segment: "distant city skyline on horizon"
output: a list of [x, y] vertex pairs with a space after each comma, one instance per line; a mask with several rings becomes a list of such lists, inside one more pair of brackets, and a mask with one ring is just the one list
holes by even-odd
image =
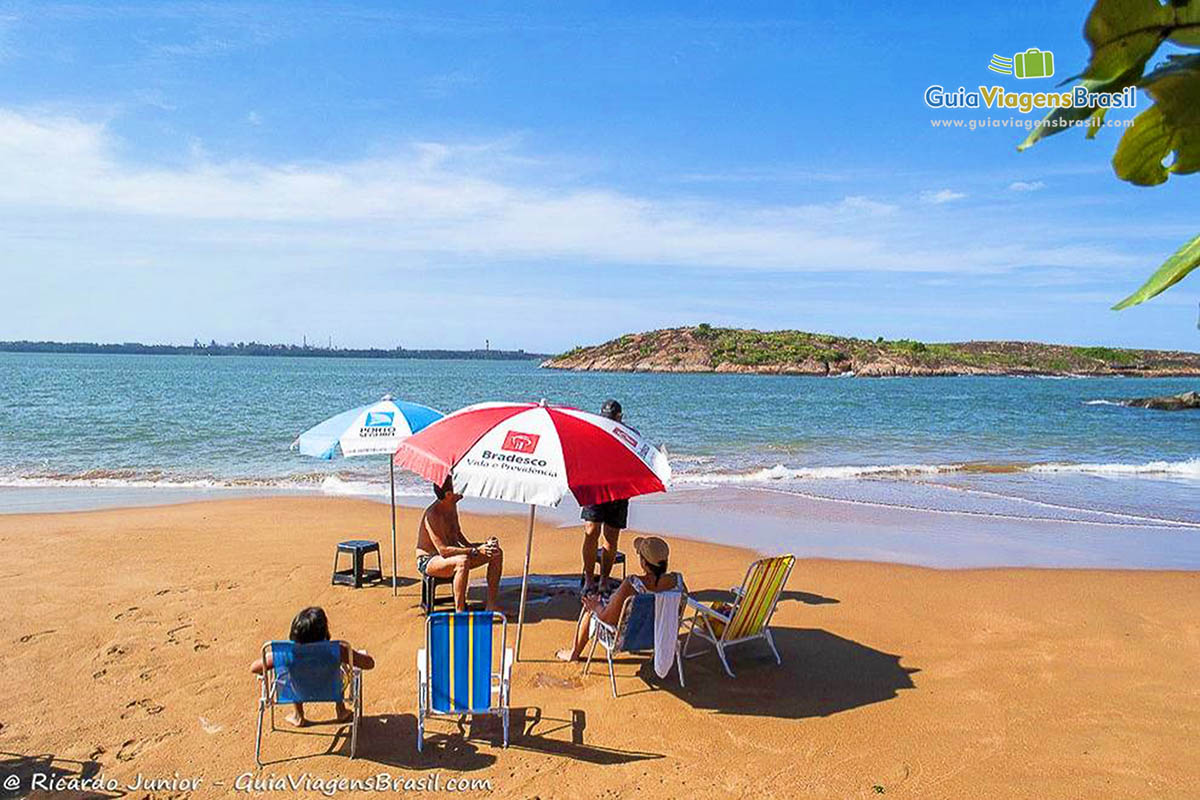
[[932, 119], [1022, 118], [1016, 111], [932, 110], [921, 99], [928, 85], [1004, 85], [1009, 91], [1053, 86], [987, 71], [991, 55], [1050, 50], [1060, 77], [1085, 64], [1084, 3], [1053, 2], [1022, 12], [981, 2], [864, 16], [852, 7], [801, 8], [775, 3], [697, 11], [666, 3], [590, 8], [511, 4], [502, 15], [474, 6], [359, 4], [328, 7], [255, 3], [240, 6], [14, 2], [0, 13], [0, 242], [6, 250], [0, 273], [10, 303], [0, 324], [0, 339], [188, 343], [202, 330], [216, 341], [332, 341], [348, 347], [477, 348], [488, 339], [499, 348], [555, 353], [633, 332], [695, 324], [930, 341], [1003, 340], [1194, 351], [1200, 348], [1195, 275], [1139, 308], [1109, 311], [1194, 232], [1199, 204], [1186, 175], [1151, 190], [1123, 184], [1108, 164], [1121, 130], [1103, 130], [1094, 142], [1068, 131], [1018, 155], [1020, 127], [934, 128]]

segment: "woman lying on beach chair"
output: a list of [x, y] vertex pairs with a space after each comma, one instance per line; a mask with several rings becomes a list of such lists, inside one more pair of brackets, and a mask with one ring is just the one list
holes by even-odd
[[[296, 644], [307, 644], [330, 641], [329, 625], [325, 612], [320, 607], [308, 607], [298, 613], [292, 622], [290, 632], [290, 641]], [[374, 660], [365, 650], [353, 650], [345, 641], [339, 641], [341, 664], [355, 669], [366, 670], [372, 669], [375, 664]], [[275, 668], [273, 648], [266, 646], [263, 653], [263, 657], [254, 661], [250, 668], [253, 673], [261, 676]], [[304, 711], [303, 702], [294, 702], [294, 713], [284, 718], [290, 723], [298, 727], [302, 727], [308, 724]], [[339, 699], [336, 703], [336, 722], [350, 722], [354, 713], [345, 706], [345, 702]]]
[[564, 661], [582, 660], [583, 651], [596, 632], [601, 623], [609, 629], [616, 629], [627, 599], [637, 594], [676, 591], [687, 592], [682, 576], [677, 572], [667, 573], [669, 550], [667, 543], [659, 537], [637, 537], [633, 544], [634, 550], [638, 553], [643, 574], [627, 577], [605, 604], [597, 595], [586, 595], [582, 597], [583, 611], [578, 624], [573, 648], [558, 651], [557, 657]]

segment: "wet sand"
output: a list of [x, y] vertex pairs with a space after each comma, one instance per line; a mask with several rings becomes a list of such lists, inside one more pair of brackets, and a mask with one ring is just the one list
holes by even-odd
[[[0, 516], [0, 599], [7, 623], [0, 670], [11, 690], [0, 694], [0, 773], [18, 774], [25, 789], [32, 774], [117, 780], [199, 778], [201, 786], [127, 790], [131, 797], [226, 796], [246, 772], [284, 781], [370, 777], [487, 779], [493, 796], [830, 797], [1144, 797], [1185, 796], [1200, 779], [1195, 750], [1200, 738], [1200, 572], [999, 569], [939, 570], [879, 563], [812, 560], [798, 561], [774, 622], [783, 667], [758, 642], [730, 651], [737, 679], [728, 679], [711, 653], [686, 661], [686, 689], [672, 675], [659, 681], [643, 658], [621, 658], [617, 666], [618, 699], [611, 698], [604, 668], [583, 679], [577, 667], [552, 660], [572, 633], [578, 604], [567, 594], [531, 607], [521, 661], [514, 670], [512, 746], [501, 750], [494, 721], [431, 721], [425, 753], [415, 753], [415, 654], [424, 633], [411, 557], [416, 511], [400, 511], [401, 595], [381, 586], [355, 590], [329, 585], [334, 544], [345, 538], [378, 538], [387, 552], [387, 508], [364, 500], [274, 496], [100, 512]], [[284, 638], [293, 613], [311, 603], [327, 609], [335, 635], [372, 652], [379, 666], [365, 675], [365, 714], [356, 761], [344, 757], [348, 742], [330, 725], [265, 735], [266, 768], [256, 774], [252, 755], [258, 684], [246, 668], [265, 639]], [[671, 537], [674, 567], [703, 600], [739, 582], [754, 552]], [[580, 530], [543, 525], [535, 532], [534, 573], [566, 575], [578, 570]], [[506, 550], [506, 574], [519, 574], [524, 548], [524, 518], [473, 515], [465, 523], [473, 538], [498, 534]]]

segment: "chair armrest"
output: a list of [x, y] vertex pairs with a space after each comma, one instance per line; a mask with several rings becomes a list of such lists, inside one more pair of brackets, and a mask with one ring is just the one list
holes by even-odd
[[731, 621], [731, 618], [717, 611], [712, 608], [689, 597], [687, 604], [697, 612], [707, 615], [727, 624]]
[[730, 591], [734, 596], [736, 598], [740, 598], [744, 593], [744, 588], [741, 586], [737, 586], [735, 587], [731, 587]]

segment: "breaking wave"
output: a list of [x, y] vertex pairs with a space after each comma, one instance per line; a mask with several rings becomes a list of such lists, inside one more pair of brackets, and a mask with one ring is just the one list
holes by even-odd
[[1064, 473], [1118, 476], [1176, 476], [1200, 478], [1200, 458], [1181, 461], [1157, 461], [1138, 464], [1128, 463], [990, 463], [973, 462], [950, 464], [908, 464], [806, 467], [792, 468], [779, 464], [772, 467], [742, 472], [685, 472], [675, 474], [673, 482], [677, 484], [748, 484], [811, 480], [849, 480], [863, 478], [903, 478], [936, 474], [963, 473], [1039, 473], [1043, 474]]

